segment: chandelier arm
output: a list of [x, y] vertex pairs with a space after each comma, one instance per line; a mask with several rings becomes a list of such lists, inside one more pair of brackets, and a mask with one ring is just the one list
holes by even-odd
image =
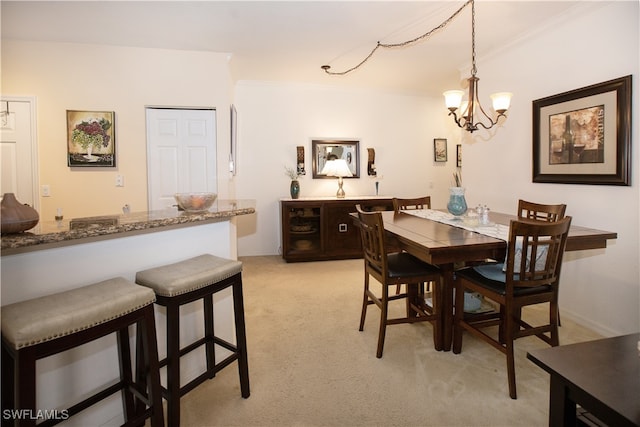
[[461, 123], [461, 120], [465, 118], [462, 115], [459, 119], [455, 111], [451, 110], [450, 111], [448, 115], [450, 116], [453, 115], [454, 121], [460, 128], [465, 127], [467, 124], [466, 120], [465, 123]]

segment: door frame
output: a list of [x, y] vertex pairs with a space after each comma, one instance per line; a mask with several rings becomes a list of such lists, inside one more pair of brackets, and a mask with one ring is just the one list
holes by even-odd
[[33, 208], [40, 213], [39, 168], [38, 154], [37, 133], [37, 96], [16, 96], [2, 95], [0, 98], [0, 102], [25, 102], [29, 103], [30, 119], [30, 131], [31, 139], [30, 143], [31, 153], [31, 164], [32, 188], [32, 192]]

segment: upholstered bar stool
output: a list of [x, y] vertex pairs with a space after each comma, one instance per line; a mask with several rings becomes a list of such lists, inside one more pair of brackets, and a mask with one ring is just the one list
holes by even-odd
[[[123, 278], [114, 278], [80, 288], [5, 306], [1, 310], [2, 350], [2, 403], [3, 425], [35, 426], [38, 412], [44, 411], [50, 414], [50, 418], [37, 426], [54, 425], [84, 410], [119, 391], [122, 395], [125, 425], [142, 425], [147, 418], [151, 418], [151, 426], [163, 426], [163, 413], [153, 303], [156, 296], [151, 290], [137, 285]], [[120, 377], [117, 383], [103, 389], [69, 408], [54, 411], [50, 408], [38, 408], [36, 400], [36, 364], [38, 360], [79, 346], [116, 332]], [[129, 325], [136, 325], [138, 339], [136, 349], [140, 366], [144, 362], [146, 376], [139, 383], [133, 379], [131, 363]], [[14, 420], [3, 417], [7, 413], [13, 414]]]
[[[160, 367], [167, 366], [167, 383], [163, 389], [167, 402], [167, 417], [169, 426], [178, 426], [180, 422], [180, 397], [187, 393], [203, 382], [214, 377], [216, 373], [237, 359], [238, 363], [241, 393], [241, 397], [248, 398], [250, 394], [242, 287], [242, 266], [241, 262], [206, 254], [175, 263], [141, 271], [136, 274], [136, 283], [153, 289], [156, 294], [156, 303], [166, 308], [167, 357], [160, 361]], [[213, 294], [232, 286], [234, 310], [236, 345], [215, 336], [213, 317]], [[180, 306], [203, 299], [205, 336], [180, 349]], [[206, 371], [183, 386], [180, 382], [180, 358], [203, 345], [205, 346], [206, 362]], [[218, 362], [215, 357], [215, 344], [232, 352], [229, 356]]]

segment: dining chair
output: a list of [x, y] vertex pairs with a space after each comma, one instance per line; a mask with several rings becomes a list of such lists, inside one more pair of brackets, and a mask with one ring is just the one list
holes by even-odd
[[[394, 211], [396, 214], [400, 212], [400, 210], [408, 210], [427, 209], [431, 209], [431, 203], [430, 196], [422, 196], [424, 197], [410, 198], [398, 198], [394, 197], [392, 200]], [[396, 290], [396, 294], [399, 294], [401, 290], [401, 284], [398, 284]], [[430, 282], [426, 284], [426, 290], [430, 292], [431, 286]]]
[[554, 222], [564, 218], [566, 209], [566, 204], [541, 204], [527, 201], [520, 199], [518, 202], [518, 219], [527, 219], [544, 221], [549, 222]]
[[[476, 292], [499, 305], [499, 310], [487, 315], [464, 314], [464, 310], [455, 309], [454, 322], [453, 353], [461, 353], [463, 330], [487, 342], [506, 355], [509, 390], [509, 394], [512, 399], [517, 399], [514, 354], [514, 340], [527, 336], [536, 336], [551, 346], [559, 346], [558, 329], [558, 299], [560, 271], [568, 233], [572, 218], [568, 216], [556, 222], [547, 222], [523, 219], [511, 221], [507, 251], [506, 272], [502, 268], [501, 264], [492, 264], [465, 268], [456, 272], [455, 293], [455, 307], [463, 307], [465, 290]], [[532, 325], [524, 321], [520, 313], [523, 307], [542, 303], [549, 303], [549, 320], [543, 324]], [[484, 328], [499, 325], [498, 331], [488, 331]]]
[[422, 196], [424, 197], [412, 198], [393, 198], [392, 201], [395, 213], [397, 213], [401, 210], [420, 209], [430, 209], [431, 205], [430, 196]]
[[[364, 265], [364, 289], [363, 300], [359, 330], [363, 332], [368, 305], [376, 304], [381, 310], [376, 358], [382, 358], [387, 325], [428, 321], [432, 323], [433, 327], [434, 344], [436, 344], [440, 329], [439, 297], [441, 293], [441, 272], [437, 267], [421, 261], [409, 253], [403, 252], [397, 252], [387, 253], [387, 249], [381, 212], [366, 212], [362, 210], [361, 205], [356, 205], [362, 242]], [[399, 299], [406, 299], [406, 317], [388, 318], [390, 302]], [[437, 283], [432, 292], [432, 306], [428, 307], [424, 298], [424, 282], [433, 282]], [[407, 284], [407, 292], [395, 295], [389, 295], [389, 287], [398, 284]], [[370, 276], [380, 283], [382, 288], [380, 292], [374, 292], [371, 288]]]
[[[566, 204], [541, 204], [527, 201], [520, 199], [518, 202], [518, 208], [517, 213], [519, 219], [527, 219], [538, 220], [548, 222], [555, 222], [560, 219], [564, 218], [566, 209]], [[558, 312], [558, 325], [561, 326], [560, 314]]]

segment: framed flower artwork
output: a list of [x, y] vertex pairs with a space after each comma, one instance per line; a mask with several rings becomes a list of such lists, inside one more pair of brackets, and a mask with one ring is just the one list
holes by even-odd
[[116, 167], [115, 144], [115, 113], [104, 111], [85, 111], [67, 110], [67, 158], [69, 167]]

